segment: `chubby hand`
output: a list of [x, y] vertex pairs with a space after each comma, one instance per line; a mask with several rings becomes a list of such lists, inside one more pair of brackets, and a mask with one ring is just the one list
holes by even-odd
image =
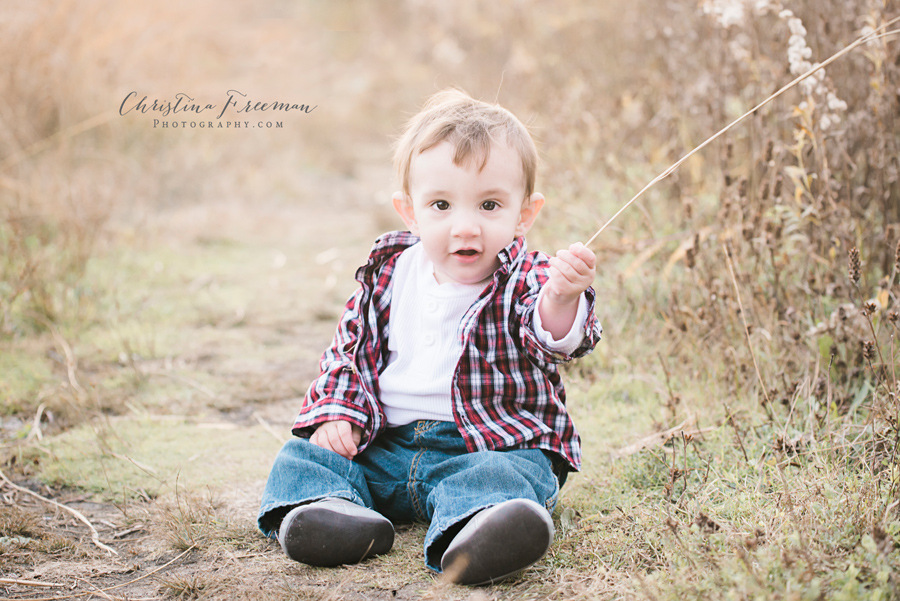
[[309, 440], [313, 444], [332, 451], [350, 460], [358, 453], [358, 446], [361, 440], [362, 429], [358, 426], [344, 420], [336, 420], [323, 423], [317, 428]]
[[592, 251], [581, 243], [571, 244], [568, 249], [559, 250], [554, 257], [550, 257], [549, 281], [545, 284], [547, 300], [559, 304], [572, 304], [592, 284], [596, 274], [596, 256]]

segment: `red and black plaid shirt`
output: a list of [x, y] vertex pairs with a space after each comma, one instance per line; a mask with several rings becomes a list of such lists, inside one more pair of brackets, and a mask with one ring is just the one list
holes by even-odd
[[[588, 313], [581, 345], [569, 356], [544, 347], [535, 334], [533, 316], [540, 287], [548, 280], [549, 256], [539, 252], [526, 253], [525, 238], [518, 238], [498, 254], [501, 264], [488, 285], [462, 318], [458, 331], [463, 350], [453, 377], [450, 391], [456, 424], [470, 452], [519, 448], [543, 448], [561, 456], [570, 470], [580, 469], [581, 453], [579, 437], [565, 407], [565, 391], [556, 365], [590, 353], [600, 339], [602, 329], [593, 311], [595, 294], [592, 288], [587, 289]], [[325, 351], [320, 362], [321, 373], [308, 390], [303, 407], [292, 429], [296, 436], [310, 436], [316, 425], [341, 418], [364, 429], [359, 450], [364, 450], [387, 425], [380, 401], [378, 376], [388, 364], [388, 341], [393, 271], [400, 253], [420, 240], [409, 232], [391, 232], [376, 239], [367, 264], [357, 269], [356, 278], [362, 285], [347, 303], [330, 348]]]

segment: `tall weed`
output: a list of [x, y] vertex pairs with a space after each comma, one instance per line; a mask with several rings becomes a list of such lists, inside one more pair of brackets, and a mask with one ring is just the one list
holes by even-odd
[[[85, 82], [96, 78], [98, 41], [84, 34], [98, 6], [71, 2], [37, 2], [27, 5], [6, 5], [0, 11], [5, 26], [0, 45], [4, 76], [0, 80], [0, 337], [17, 337], [43, 328], [42, 321], [58, 322], [62, 316], [75, 317], [90, 292], [82, 284], [82, 278], [115, 194], [93, 173], [86, 173], [84, 167], [101, 138], [92, 128], [104, 122], [96, 116], [96, 99]], [[86, 132], [87, 140], [75, 138]]]

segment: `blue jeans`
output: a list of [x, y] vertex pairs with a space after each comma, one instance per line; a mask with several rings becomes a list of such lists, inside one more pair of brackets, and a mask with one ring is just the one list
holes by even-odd
[[519, 449], [469, 453], [454, 422], [418, 421], [405, 426], [388, 429], [352, 461], [300, 438], [293, 438], [286, 443], [276, 458], [263, 495], [257, 524], [264, 535], [274, 538], [284, 515], [297, 505], [327, 497], [343, 498], [377, 511], [395, 523], [418, 521], [430, 523], [424, 545], [426, 566], [440, 573], [440, 559], [451, 540], [473, 514], [483, 509], [511, 499], [530, 499], [542, 505], [551, 513], [556, 504], [560, 486], [549, 454], [537, 449]]

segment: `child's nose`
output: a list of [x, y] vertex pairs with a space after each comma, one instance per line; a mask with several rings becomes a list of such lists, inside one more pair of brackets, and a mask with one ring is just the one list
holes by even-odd
[[466, 238], [480, 235], [480, 227], [477, 220], [461, 215], [454, 221], [451, 233], [454, 237]]

